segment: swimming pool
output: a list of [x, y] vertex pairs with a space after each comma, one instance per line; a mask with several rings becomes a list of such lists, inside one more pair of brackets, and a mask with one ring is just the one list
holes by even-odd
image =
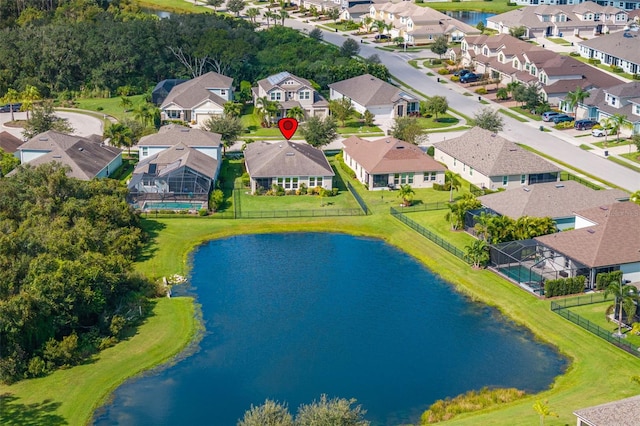
[[151, 202], [147, 201], [142, 205], [142, 210], [198, 210], [204, 207], [202, 202]]
[[543, 277], [537, 273], [522, 265], [513, 265], [511, 266], [503, 267], [499, 268], [499, 271], [510, 278], [519, 283], [528, 283], [535, 282], [539, 283], [543, 281]]

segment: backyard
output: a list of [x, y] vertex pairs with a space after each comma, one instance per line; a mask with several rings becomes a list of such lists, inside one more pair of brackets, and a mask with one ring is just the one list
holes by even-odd
[[[618, 326], [616, 322], [608, 321], [605, 315], [606, 309], [614, 303], [612, 299], [604, 302], [572, 307], [569, 309], [574, 313], [582, 317], [605, 330], [610, 331], [612, 334], [618, 330]], [[637, 347], [640, 347], [640, 336], [630, 333], [623, 328], [623, 332], [626, 332], [626, 341], [631, 344]]]

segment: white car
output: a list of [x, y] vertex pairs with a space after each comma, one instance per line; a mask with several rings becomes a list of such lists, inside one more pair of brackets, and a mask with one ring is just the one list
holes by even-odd
[[602, 137], [606, 135], [610, 135], [615, 134], [615, 129], [608, 129], [601, 128], [597, 129], [592, 129], [591, 134], [595, 137]]

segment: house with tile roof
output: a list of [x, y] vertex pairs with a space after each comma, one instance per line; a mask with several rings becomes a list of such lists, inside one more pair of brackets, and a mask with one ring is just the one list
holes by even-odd
[[61, 133], [53, 130], [49, 130], [34, 137], [18, 147], [17, 154], [22, 164], [29, 164], [33, 166], [53, 162], [57, 162], [70, 167], [69, 176], [83, 180], [90, 180], [94, 178], [108, 177], [122, 165], [122, 151], [115, 147], [104, 144], [101, 137], [95, 134], [89, 137], [83, 137]]
[[484, 207], [500, 215], [516, 219], [524, 216], [533, 217], [549, 217], [553, 219], [557, 226], [561, 230], [575, 227], [575, 212], [599, 206], [612, 204], [616, 202], [629, 200], [629, 195], [620, 189], [595, 190], [574, 181], [564, 181], [562, 182], [550, 182], [527, 186], [522, 186], [519, 190], [498, 192], [478, 197]]
[[143, 210], [153, 209], [153, 204], [158, 202], [167, 203], [180, 203], [191, 206], [192, 209], [206, 208], [210, 190], [214, 187], [221, 161], [209, 155], [188, 146], [184, 143], [178, 142], [168, 148], [147, 157], [139, 162], [134, 169], [132, 177], [128, 184], [130, 195], [130, 202]]
[[492, 36], [484, 35], [465, 38], [461, 44], [462, 65], [475, 68], [476, 73], [484, 74], [491, 79], [498, 80], [505, 85], [516, 81], [525, 84], [537, 84], [545, 98], [551, 105], [558, 105], [566, 97], [568, 92], [578, 87], [588, 90], [592, 88], [609, 87], [619, 84], [622, 80], [610, 74], [568, 56], [561, 55], [515, 38], [506, 34]]
[[628, 13], [623, 9], [608, 5], [604, 6], [591, 1], [587, 1], [576, 4], [564, 4], [552, 5], [542, 4], [534, 6], [516, 9], [487, 18], [487, 28], [495, 30], [502, 34], [509, 34], [512, 29], [519, 27], [526, 27], [525, 38], [576, 36], [594, 36], [621, 30], [627, 25]]
[[502, 189], [509, 190], [520, 190], [524, 186], [559, 181], [560, 169], [542, 158], [520, 147], [516, 144], [494, 133], [478, 127], [474, 127], [461, 136], [436, 143], [434, 159], [445, 164], [449, 170], [459, 174], [464, 179], [479, 187], [494, 190]]
[[161, 127], [158, 132], [153, 134], [141, 137], [137, 144], [140, 161], [180, 143], [205, 154], [220, 162], [222, 142], [220, 134], [214, 133], [199, 129], [192, 128], [175, 124], [169, 124]]
[[274, 185], [280, 186], [287, 191], [296, 191], [304, 184], [308, 188], [322, 187], [327, 190], [331, 190], [333, 186], [333, 178], [335, 174], [326, 157], [322, 151], [305, 143], [285, 141], [272, 143], [262, 141], [248, 144], [244, 152], [246, 169], [250, 177], [251, 187], [251, 192], [256, 193], [259, 189], [268, 190]]
[[200, 126], [213, 116], [224, 114], [224, 103], [233, 100], [233, 79], [224, 75], [213, 72], [208, 73], [174, 86], [170, 91], [160, 106], [162, 120], [179, 120]]
[[414, 188], [427, 188], [432, 187], [433, 183], [444, 184], [444, 177], [445, 167], [426, 154], [417, 146], [392, 137], [387, 137], [371, 141], [352, 136], [343, 141], [344, 148], [343, 153], [345, 164], [355, 172], [357, 179], [361, 182], [370, 190], [383, 190], [387, 188], [396, 188], [403, 184], [409, 184]]
[[339, 100], [345, 97], [351, 100], [352, 105], [356, 111], [362, 114], [367, 110], [376, 116], [387, 118], [392, 118], [405, 116], [412, 113], [419, 112], [419, 100], [415, 97], [399, 88], [369, 74], [365, 74], [355, 77], [330, 84], [329, 85], [331, 100]]
[[480, 34], [478, 29], [440, 12], [428, 7], [421, 7], [410, 1], [375, 3], [370, 4], [370, 17], [375, 20], [381, 20], [392, 27], [387, 32], [392, 38], [401, 37], [410, 45], [420, 45], [433, 43], [438, 37], [445, 36], [449, 42], [457, 42], [467, 35]]
[[621, 128], [621, 134], [634, 134], [640, 132], [640, 82], [635, 81], [627, 83], [624, 83], [604, 89], [596, 89], [589, 91], [588, 97], [581, 103], [577, 106], [576, 115], [579, 118], [587, 118], [600, 121], [610, 118], [614, 115], [619, 114], [626, 116], [628, 122], [632, 128], [631, 129]]
[[17, 152], [18, 147], [23, 143], [23, 141], [6, 131], [2, 131], [0, 134], [0, 149], [6, 153], [12, 154]]
[[577, 419], [577, 426], [637, 426], [640, 415], [640, 394], [632, 397], [599, 405], [591, 407], [580, 409], [573, 412]]
[[324, 117], [329, 114], [329, 108], [328, 103], [313, 87], [309, 80], [294, 75], [285, 71], [270, 76], [257, 82], [257, 87], [252, 88], [254, 105], [259, 105], [258, 98], [265, 98], [273, 102], [277, 102], [279, 106], [279, 110], [276, 118], [286, 117], [288, 110], [295, 107], [299, 107], [303, 109], [307, 117], [313, 116]]
[[637, 47], [640, 40], [638, 26], [634, 25], [633, 29], [605, 35], [587, 40], [578, 43], [577, 51], [583, 58], [599, 60], [602, 64], [618, 66], [625, 72], [631, 74], [640, 74], [640, 51]]
[[575, 216], [575, 229], [534, 238], [537, 243], [545, 247], [550, 255], [546, 256], [546, 263], [555, 264], [559, 268], [567, 268], [575, 273], [586, 276], [589, 287], [594, 288], [598, 273], [620, 270], [623, 275], [623, 280], [630, 282], [640, 282], [640, 205], [630, 202], [619, 202], [611, 204], [578, 211]]

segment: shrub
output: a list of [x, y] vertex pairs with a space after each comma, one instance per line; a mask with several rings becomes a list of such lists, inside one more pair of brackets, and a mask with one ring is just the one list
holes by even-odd
[[208, 215], [208, 210], [203, 208], [198, 210], [198, 215], [202, 217]]
[[36, 356], [30, 360], [28, 366], [28, 376], [33, 378], [38, 377], [45, 375], [48, 371], [45, 361], [38, 356]]
[[435, 151], [435, 150], [434, 146], [429, 146], [426, 152], [428, 156], [434, 157]]
[[601, 273], [597, 274], [596, 279], [596, 290], [605, 290], [611, 282], [619, 282], [622, 278], [622, 271], [614, 271], [609, 273]]
[[454, 82], [458, 82], [460, 79], [460, 77], [458, 76], [452, 75], [454, 76], [451, 76], [450, 80]]
[[430, 60], [431, 65], [438, 65], [442, 63], [442, 60], [440, 59], [434, 58]]
[[640, 74], [634, 74], [633, 77], [634, 80], [640, 80]]
[[448, 182], [444, 184], [433, 183], [433, 189], [439, 191], [450, 191], [451, 187], [449, 182]]
[[299, 190], [298, 190], [300, 195], [306, 195], [308, 191], [307, 185], [304, 183], [302, 183], [299, 188]]
[[588, 59], [588, 61], [589, 64], [597, 65], [601, 63], [601, 61], [599, 59], [592, 58]]
[[246, 171], [241, 177], [241, 182], [244, 187], [249, 187], [250, 185], [250, 177], [248, 173]]
[[455, 65], [455, 62], [449, 59], [445, 61], [449, 66], [451, 66]]
[[572, 121], [568, 121], [564, 122], [560, 122], [553, 127], [559, 130], [563, 130], [570, 129], [574, 128], [574, 122]]
[[562, 278], [551, 280], [546, 280], [544, 286], [545, 298], [568, 295], [582, 293], [584, 289], [586, 278], [585, 276], [578, 276], [574, 277]]
[[569, 55], [573, 57], [578, 57], [581, 55], [577, 52], [570, 52]]
[[487, 93], [487, 89], [483, 87], [481, 87], [477, 89], [476, 88], [475, 93], [482, 95], [488, 94]]
[[445, 75], [450, 74], [450, 73], [449, 69], [445, 67], [446, 68], [441, 68], [436, 72], [440, 75]]
[[215, 190], [211, 192], [209, 199], [209, 206], [211, 210], [216, 211], [217, 211], [223, 208], [225, 203], [224, 194], [222, 190], [218, 189]]
[[612, 72], [617, 73], [622, 73], [623, 71], [623, 69], [622, 68], [618, 66], [612, 65], [611, 68]]
[[334, 188], [331, 189], [331, 196], [337, 196], [339, 192], [339, 189], [334, 187]]

